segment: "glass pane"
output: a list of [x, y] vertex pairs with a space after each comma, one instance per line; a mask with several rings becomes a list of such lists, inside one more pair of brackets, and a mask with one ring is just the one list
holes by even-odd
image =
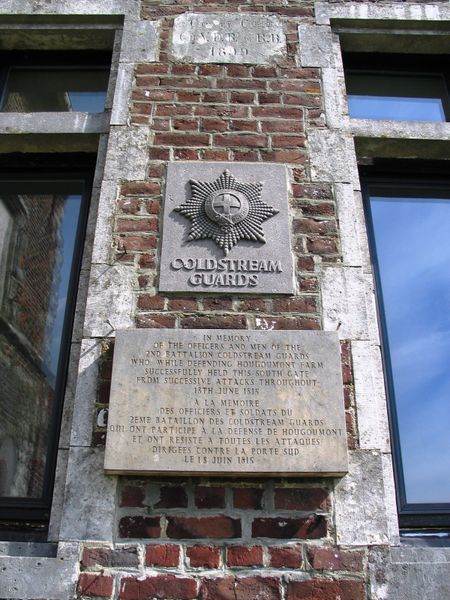
[[40, 112], [63, 111], [102, 112], [104, 108], [109, 73], [107, 69], [74, 68], [70, 69], [56, 68], [33, 68], [11, 67], [6, 86], [6, 90], [2, 110], [6, 112]]
[[381, 119], [390, 120], [407, 120], [445, 122], [446, 118], [443, 103], [446, 92], [443, 80], [440, 76], [404, 75], [382, 74], [364, 74], [350, 73], [345, 76], [348, 95], [349, 114], [353, 118]]
[[375, 194], [371, 197], [371, 208], [375, 234], [375, 242], [380, 274], [398, 420], [407, 503], [433, 503], [450, 502], [450, 310], [450, 236], [450, 193], [446, 199], [439, 197], [392, 197]]
[[58, 367], [63, 341], [63, 329], [69, 285], [75, 247], [75, 238], [80, 216], [82, 182], [59, 183], [52, 182], [0, 183], [0, 205], [11, 215], [8, 236], [0, 246], [2, 250], [3, 278], [0, 314], [0, 496], [9, 497], [40, 498], [44, 492], [45, 474], [51, 429], [57, 407], [56, 389], [58, 378]]

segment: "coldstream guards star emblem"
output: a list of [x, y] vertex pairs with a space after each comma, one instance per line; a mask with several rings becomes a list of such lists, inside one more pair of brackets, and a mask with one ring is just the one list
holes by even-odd
[[203, 239], [211, 239], [224, 251], [225, 255], [241, 240], [246, 240], [265, 243], [264, 231], [261, 225], [262, 222], [277, 214], [279, 211], [261, 201], [262, 183], [242, 183], [236, 180], [229, 171], [225, 170], [214, 182], [190, 180], [191, 196], [185, 203], [174, 209], [192, 221], [191, 227], [188, 237], [188, 241]]

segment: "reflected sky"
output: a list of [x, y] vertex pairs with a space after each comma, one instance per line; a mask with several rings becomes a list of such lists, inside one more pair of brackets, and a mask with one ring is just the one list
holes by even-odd
[[427, 503], [450, 502], [450, 270], [450, 201], [437, 198], [393, 198], [374, 196], [370, 200], [389, 342], [400, 433], [400, 440], [407, 498], [408, 503]]
[[442, 100], [439, 98], [418, 98], [386, 96], [350, 95], [348, 97], [349, 114], [351, 118], [385, 120], [407, 120], [441, 122], [445, 122], [445, 114], [443, 109]]

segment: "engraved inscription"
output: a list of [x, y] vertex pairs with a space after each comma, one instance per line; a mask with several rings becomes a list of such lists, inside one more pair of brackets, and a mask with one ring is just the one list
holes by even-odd
[[172, 49], [174, 57], [178, 59], [202, 63], [208, 62], [231, 63], [268, 63], [283, 55], [286, 50], [286, 41], [280, 21], [277, 16], [256, 14], [250, 15], [226, 14], [186, 14], [178, 16], [175, 20], [172, 41]]
[[267, 332], [166, 331], [164, 339], [154, 332], [119, 332], [115, 351], [111, 405], [109, 418], [105, 469], [110, 472], [230, 472], [305, 474], [309, 473], [336, 474], [346, 471], [346, 442], [337, 339], [334, 334], [319, 332]]

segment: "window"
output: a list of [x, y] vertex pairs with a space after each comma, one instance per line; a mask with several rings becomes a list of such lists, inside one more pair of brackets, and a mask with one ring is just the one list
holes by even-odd
[[344, 58], [346, 86], [347, 90], [349, 113], [352, 118], [366, 119], [401, 120], [446, 122], [450, 115], [447, 72], [442, 59], [429, 57], [379, 54], [374, 58], [369, 55], [358, 55], [346, 54]]
[[[5, 166], [6, 156], [0, 160], [0, 213], [1, 217], [0, 266], [0, 520], [4, 529], [18, 520], [27, 520], [37, 528], [48, 520], [56, 459], [57, 439], [61, 414], [78, 277], [86, 222], [93, 161], [89, 156], [71, 155], [59, 157], [57, 165], [54, 157], [42, 155], [28, 160], [20, 158], [21, 167]], [[76, 168], [66, 168], [67, 164], [80, 165]]]
[[81, 52], [15, 52], [5, 53], [4, 59], [9, 64], [2, 70], [3, 90], [0, 106], [3, 112], [90, 112], [95, 113], [104, 111], [111, 56], [108, 52], [96, 53], [79, 51]]
[[387, 375], [400, 521], [400, 527], [450, 526], [450, 307], [450, 179], [439, 177], [435, 173], [421, 176], [395, 177], [380, 173], [373, 177], [365, 173], [364, 186], [372, 254], [375, 266], [385, 365]]

